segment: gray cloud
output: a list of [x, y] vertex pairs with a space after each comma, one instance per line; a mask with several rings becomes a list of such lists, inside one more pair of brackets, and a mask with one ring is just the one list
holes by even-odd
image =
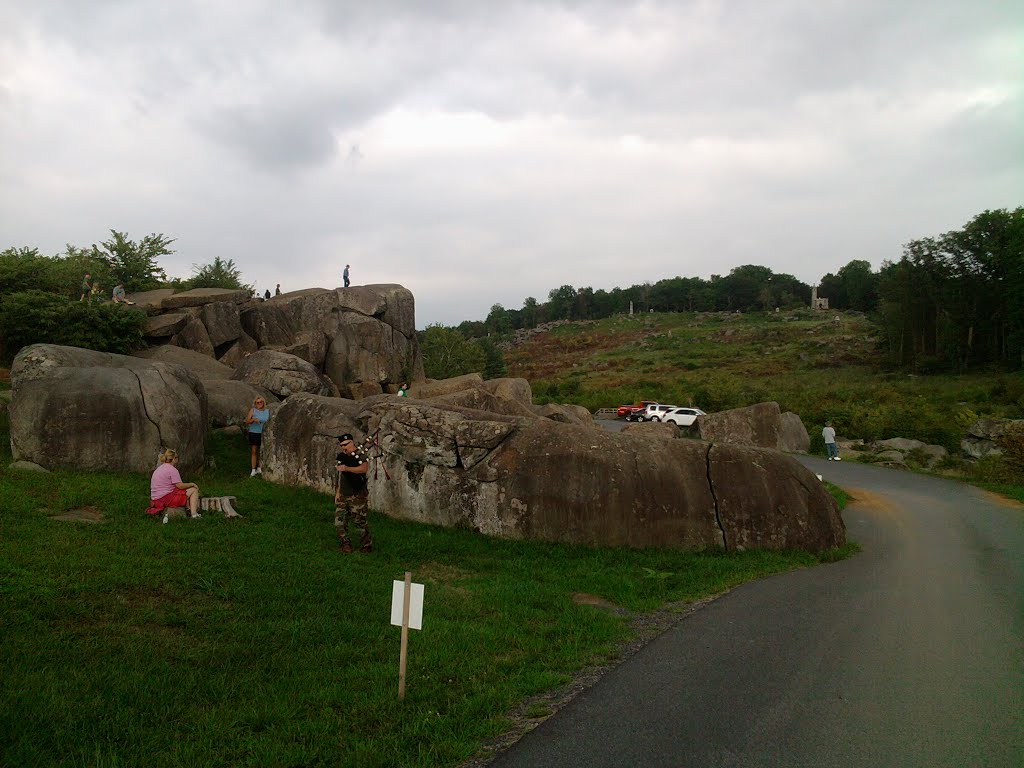
[[1024, 95], [1024, 10], [1008, 3], [938, 2], [615, 2], [603, 0], [499, 3], [301, 0], [286, 7], [276, 3], [40, 0], [22, 8], [0, 5], [0, 245], [37, 245], [47, 252], [100, 240], [112, 226], [138, 237], [156, 230], [178, 240], [167, 270], [178, 275], [217, 256], [234, 259], [250, 281], [287, 288], [339, 284], [341, 265], [352, 263], [356, 282], [401, 282], [417, 293], [419, 324], [483, 317], [495, 301], [513, 308], [564, 283], [606, 288], [681, 274], [707, 276], [745, 263], [763, 264], [811, 282], [855, 258], [897, 258], [905, 240], [957, 228], [982, 209], [1022, 205], [1024, 158], [1018, 150]]

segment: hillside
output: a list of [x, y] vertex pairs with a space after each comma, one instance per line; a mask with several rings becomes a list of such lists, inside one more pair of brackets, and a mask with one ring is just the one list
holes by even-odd
[[583, 405], [593, 410], [646, 399], [696, 406], [711, 412], [771, 400], [799, 414], [813, 437], [827, 417], [834, 421], [840, 436], [872, 440], [897, 436], [914, 438], [956, 449], [963, 431], [963, 421], [975, 416], [1024, 418], [1024, 374], [1014, 373], [921, 376], [889, 368], [880, 328], [862, 313], [796, 311], [775, 313], [653, 313], [568, 324], [535, 336], [504, 351], [509, 375], [530, 379], [538, 403], [553, 400]]

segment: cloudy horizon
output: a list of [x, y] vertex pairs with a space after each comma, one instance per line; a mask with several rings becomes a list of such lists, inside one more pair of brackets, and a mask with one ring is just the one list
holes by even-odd
[[161, 263], [171, 276], [188, 277], [194, 265], [230, 258], [260, 290], [337, 286], [348, 263], [355, 283], [401, 283], [417, 297], [417, 326], [482, 319], [495, 302], [513, 310], [563, 284], [609, 289], [682, 275], [706, 278], [745, 264], [760, 264], [812, 284], [852, 260], [898, 260], [904, 242], [957, 229], [983, 210], [1024, 206], [1024, 154], [1019, 149], [1024, 110], [1024, 6], [1007, 2], [803, 2], [618, 2], [590, 0], [484, 3], [453, 0], [434, 2], [212, 2], [0, 0], [0, 248], [28, 246], [49, 254], [102, 241], [113, 228], [138, 239], [154, 231], [175, 239], [175, 254]]

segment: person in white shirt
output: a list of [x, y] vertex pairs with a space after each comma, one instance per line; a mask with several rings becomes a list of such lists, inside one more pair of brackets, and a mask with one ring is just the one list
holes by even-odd
[[841, 461], [839, 454], [838, 447], [836, 443], [836, 434], [831, 421], [827, 421], [822, 431], [822, 434], [828, 454], [828, 461]]

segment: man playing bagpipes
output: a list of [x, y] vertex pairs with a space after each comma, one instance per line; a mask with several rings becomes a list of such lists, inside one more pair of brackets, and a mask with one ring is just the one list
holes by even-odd
[[357, 447], [352, 434], [346, 433], [337, 437], [339, 449], [336, 463], [337, 477], [335, 499], [336, 506], [335, 523], [342, 552], [351, 553], [353, 548], [349, 535], [349, 525], [352, 521], [361, 532], [360, 552], [371, 552], [373, 548], [372, 538], [368, 525], [368, 496], [367, 473], [369, 466], [368, 457]]

